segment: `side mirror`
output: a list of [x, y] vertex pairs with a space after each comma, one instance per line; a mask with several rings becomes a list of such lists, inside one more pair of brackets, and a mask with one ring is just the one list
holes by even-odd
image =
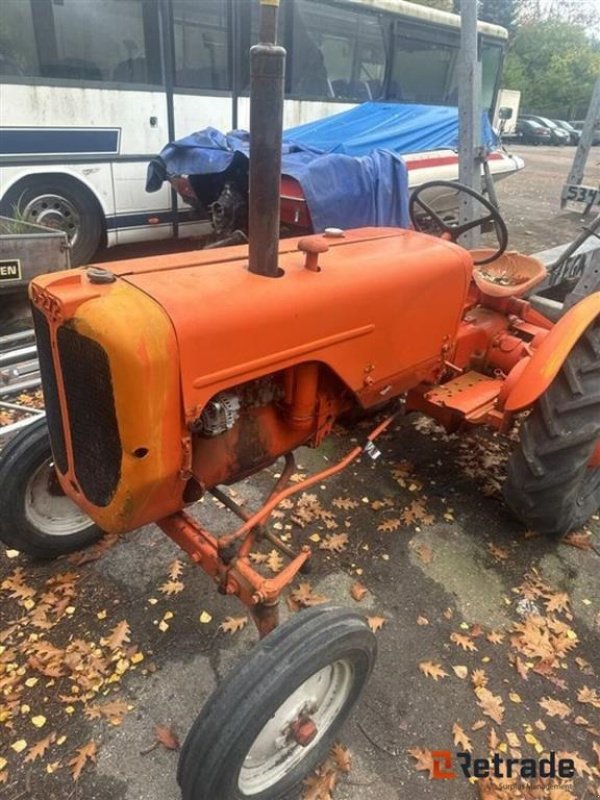
[[509, 107], [501, 107], [499, 110], [499, 116], [500, 120], [505, 121], [511, 119], [513, 116], [513, 109]]

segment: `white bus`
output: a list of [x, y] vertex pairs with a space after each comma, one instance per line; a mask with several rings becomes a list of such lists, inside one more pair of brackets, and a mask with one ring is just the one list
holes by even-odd
[[[73, 264], [88, 263], [99, 246], [178, 236], [198, 235], [206, 224], [193, 219], [166, 185], [156, 194], [145, 193], [146, 165], [168, 142], [210, 125], [224, 131], [248, 126], [248, 48], [257, 37], [258, 0], [4, 0], [0, 5], [0, 76], [2, 80], [0, 114], [0, 213], [62, 228], [71, 237]], [[342, 111], [357, 103], [375, 99], [446, 105], [457, 105], [457, 68], [460, 20], [457, 16], [399, 0], [281, 0], [280, 39], [288, 50], [284, 125], [288, 127]], [[492, 115], [498, 92], [507, 32], [498, 26], [479, 23], [483, 81], [482, 104]]]

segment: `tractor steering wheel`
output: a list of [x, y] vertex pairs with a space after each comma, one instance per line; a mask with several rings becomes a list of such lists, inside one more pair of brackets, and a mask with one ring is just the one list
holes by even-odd
[[[474, 261], [475, 265], [487, 264], [499, 258], [506, 250], [508, 243], [508, 233], [506, 225], [498, 210], [486, 197], [467, 186], [455, 181], [436, 180], [425, 183], [416, 189], [411, 195], [409, 202], [409, 210], [410, 218], [415, 230], [427, 232], [423, 222], [422, 216], [416, 214], [416, 207], [421, 208], [440, 230], [442, 236], [456, 242], [462, 234], [474, 228], [482, 226], [487, 223], [493, 223], [498, 241], [498, 248], [489, 256]], [[433, 188], [454, 190], [458, 195], [462, 192], [476, 199], [489, 213], [474, 220], [460, 224], [451, 224], [442, 217], [440, 212], [436, 211], [420, 197], [423, 191]]]

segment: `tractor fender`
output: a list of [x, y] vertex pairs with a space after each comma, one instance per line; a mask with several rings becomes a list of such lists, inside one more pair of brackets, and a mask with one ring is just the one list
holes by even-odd
[[507, 412], [517, 412], [531, 406], [546, 390], [557, 375], [573, 347], [589, 326], [600, 314], [600, 292], [596, 292], [575, 305], [556, 323], [523, 369], [514, 386], [508, 395], [504, 408]]

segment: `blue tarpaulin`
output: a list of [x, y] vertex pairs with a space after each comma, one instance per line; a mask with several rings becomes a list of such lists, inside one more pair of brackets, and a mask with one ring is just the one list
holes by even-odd
[[[401, 154], [439, 148], [456, 148], [458, 139], [458, 112], [456, 108], [380, 103], [365, 103], [350, 110], [315, 122], [289, 129], [285, 132], [282, 153], [282, 173], [294, 177], [300, 184], [308, 205], [315, 232], [329, 226], [346, 228], [370, 225], [407, 227], [409, 223], [407, 170]], [[166, 146], [159, 156], [168, 176], [223, 173], [230, 165], [236, 153], [248, 155], [249, 139], [247, 132], [234, 131], [226, 135], [213, 128], [207, 128]], [[162, 181], [151, 164], [147, 184], [148, 190], [156, 190]], [[487, 118], [483, 126], [485, 142], [491, 146], [496, 142]]]

